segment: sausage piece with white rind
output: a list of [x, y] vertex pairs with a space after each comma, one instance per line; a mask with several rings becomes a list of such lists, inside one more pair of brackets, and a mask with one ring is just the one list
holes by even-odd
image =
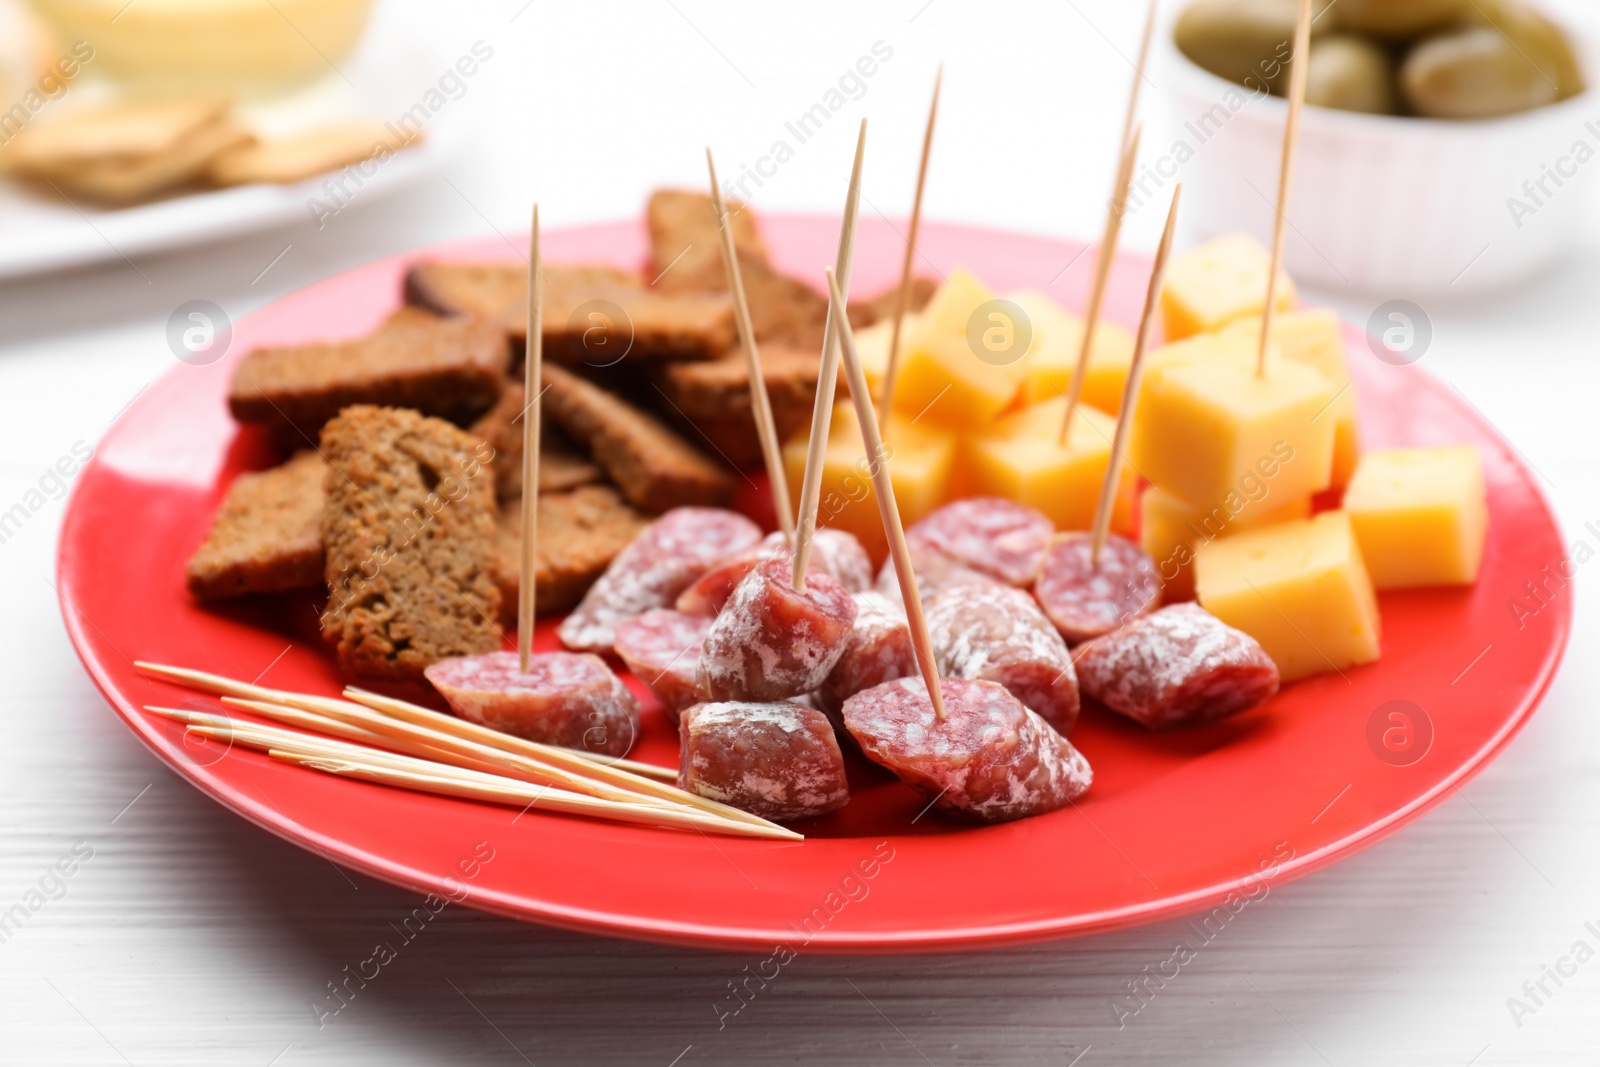
[[[907, 541], [908, 553], [920, 597], [925, 601], [949, 586], [964, 584], [994, 584], [997, 580], [960, 563], [929, 545]], [[875, 585], [875, 590], [903, 607], [897, 570], [892, 557], [884, 562]]]
[[926, 605], [926, 616], [937, 670], [944, 677], [998, 682], [1063, 735], [1073, 727], [1079, 712], [1079, 694], [1076, 673], [1066, 644], [1032, 598], [1022, 590], [996, 583], [955, 585], [934, 596]]
[[836, 721], [845, 700], [857, 693], [891, 680], [916, 674], [918, 669], [905, 613], [899, 603], [875, 592], [855, 593], [856, 618], [844, 643], [844, 651], [824, 682], [815, 693], [819, 707]]
[[1040, 511], [1007, 499], [993, 497], [978, 497], [954, 501], [935, 510], [905, 530], [908, 544], [923, 544], [935, 549], [956, 562], [1010, 585], [1025, 587], [1033, 582], [1040, 561], [1056, 530], [1052, 521]]
[[808, 573], [803, 590], [796, 590], [791, 583], [792, 564], [785, 560], [763, 560], [743, 579], [707, 633], [699, 667], [699, 685], [711, 700], [764, 701], [781, 700], [816, 690], [836, 664], [856, 614], [856, 605], [844, 587], [824, 574]]
[[495, 730], [533, 741], [612, 756], [625, 756], [639, 733], [639, 710], [633, 695], [600, 657], [592, 654], [545, 652], [533, 655], [528, 673], [521, 673], [519, 655], [509, 650], [447, 659], [429, 665], [423, 673], [460, 717]]
[[851, 696], [842, 709], [846, 726], [868, 757], [929, 798], [941, 812], [966, 821], [997, 823], [1055, 811], [1082, 795], [1092, 784], [1092, 770], [1082, 754], [1000, 685], [983, 681], [941, 679], [946, 718], [937, 720], [923, 679], [908, 676]]
[[1107, 634], [1134, 619], [1151, 611], [1159, 604], [1162, 586], [1154, 560], [1135, 543], [1113, 534], [1109, 535], [1097, 564], [1092, 559], [1092, 540], [1088, 534], [1072, 533], [1057, 538], [1044, 556], [1033, 591], [1040, 604], [1069, 646]]
[[685, 507], [667, 511], [621, 551], [571, 614], [561, 623], [558, 633], [564, 645], [576, 651], [602, 652], [613, 648], [616, 623], [654, 608], [672, 607], [680, 593], [719, 561], [757, 545], [761, 538], [759, 526], [743, 516], [725, 509]]
[[1271, 698], [1279, 689], [1279, 673], [1273, 661], [1252, 637], [1227, 625], [1195, 603], [1168, 606], [1077, 648], [1075, 657], [1083, 694], [1153, 730], [1211, 723], [1251, 709]]
[[727, 702], [697, 704], [683, 710], [681, 722], [679, 788], [777, 822], [816, 817], [844, 806], [850, 799], [843, 760], [832, 726], [821, 711], [790, 702]]
[[[714, 616], [719, 613], [740, 581], [762, 559], [793, 559], [788, 539], [780, 531], [770, 534], [756, 547], [719, 562], [688, 587], [676, 600], [676, 609], [687, 614]], [[851, 533], [831, 528], [815, 530], [808, 572], [825, 573], [854, 593], [870, 588], [872, 580], [871, 562], [865, 550]]]
[[682, 709], [706, 699], [698, 688], [697, 671], [706, 633], [712, 622], [711, 618], [660, 608], [623, 621], [616, 625], [614, 649], [632, 674], [648, 686], [661, 702], [669, 717], [676, 723]]

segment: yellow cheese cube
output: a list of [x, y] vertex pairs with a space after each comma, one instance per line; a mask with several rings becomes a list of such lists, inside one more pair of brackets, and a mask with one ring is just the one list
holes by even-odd
[[1363, 456], [1343, 500], [1375, 586], [1380, 589], [1474, 583], [1481, 562], [1488, 521], [1484, 475], [1479, 450], [1473, 446], [1377, 450]]
[[[1354, 471], [1360, 454], [1357, 400], [1348, 369], [1343, 335], [1336, 313], [1328, 309], [1289, 312], [1275, 316], [1272, 339], [1278, 352], [1286, 358], [1315, 368], [1325, 375], [1341, 393], [1322, 417], [1335, 420], [1334, 456], [1331, 478], [1333, 487], [1344, 488]], [[1260, 316], [1255, 316], [1229, 324], [1221, 333], [1238, 333], [1255, 343], [1259, 336]]]
[[[1049, 516], [1059, 530], [1090, 530], [1110, 457], [1116, 420], [1093, 408], [1079, 407], [1065, 448], [1058, 441], [1066, 400], [1058, 399], [1030, 407], [1004, 418], [987, 431], [961, 438], [962, 495], [998, 496], [1031, 506]], [[1113, 527], [1122, 532], [1131, 529], [1137, 475], [1124, 463], [1119, 484], [1119, 498], [1113, 512]]]
[[1009, 406], [1019, 391], [1032, 330], [1027, 313], [1020, 316], [996, 301], [995, 295], [969, 272], [957, 267], [924, 308], [918, 330], [903, 339], [904, 346], [894, 392], [894, 406], [919, 421], [966, 429], [988, 425]]
[[907, 417], [960, 429], [978, 428], [993, 422], [1011, 403], [1019, 389], [1024, 368], [1022, 361], [996, 364], [979, 357], [967, 339], [930, 336], [925, 328], [903, 355], [894, 391], [893, 406]]
[[1141, 495], [1139, 528], [1141, 547], [1155, 560], [1163, 585], [1163, 601], [1170, 602], [1194, 598], [1193, 559], [1197, 546], [1244, 529], [1308, 518], [1311, 513], [1311, 499], [1305, 496], [1285, 499], [1274, 496], [1265, 480], [1252, 483], [1253, 498], [1237, 494], [1210, 510], [1192, 504], [1156, 486], [1147, 486]]
[[956, 266], [921, 311], [922, 327], [927, 336], [954, 339], [967, 337], [971, 316], [982, 305], [996, 298], [993, 292], [965, 268]]
[[[1174, 255], [1170, 260], [1161, 299], [1166, 340], [1178, 340], [1196, 333], [1214, 331], [1236, 319], [1263, 313], [1271, 254], [1247, 234], [1231, 234]], [[1276, 302], [1279, 311], [1293, 308], [1296, 298], [1292, 281], [1280, 271]]]
[[[892, 314], [887, 318], [853, 332], [857, 352], [872, 395], [876, 398], [882, 396], [882, 382], [887, 370], [893, 330], [893, 319]], [[904, 317], [901, 330], [901, 359], [902, 363], [911, 338], [920, 330], [921, 313], [908, 311]], [[841, 382], [844, 376], [841, 368]]]
[[1348, 515], [1342, 511], [1328, 511], [1306, 520], [1248, 530], [1201, 545], [1196, 554], [1196, 588], [1200, 604], [1224, 622], [1253, 636], [1277, 665], [1284, 681], [1374, 661], [1380, 656], [1380, 625], [1376, 596]]
[[1331, 481], [1335, 420], [1323, 416], [1338, 390], [1319, 371], [1269, 352], [1265, 375], [1256, 374], [1255, 346], [1236, 335], [1221, 335], [1167, 347], [1145, 371], [1128, 445], [1132, 464], [1145, 478], [1183, 499], [1210, 508], [1224, 502], [1230, 493], [1248, 492], [1247, 478], [1265, 478], [1280, 499], [1308, 496], [1326, 489]]
[[[1075, 371], [1084, 330], [1084, 321], [1056, 305], [1049, 297], [1036, 291], [1025, 291], [1007, 296], [1030, 316], [1034, 330], [1033, 344], [1025, 359], [1026, 364], [1021, 393], [1024, 404], [1035, 404], [1067, 395]], [[1097, 324], [1081, 394], [1082, 402], [1114, 415], [1119, 413], [1133, 352], [1134, 338], [1124, 326], [1101, 319]]]
[[[866, 457], [853, 404], [846, 401], [835, 406], [823, 466], [817, 525], [839, 528], [856, 535], [877, 564], [886, 557], [887, 543], [876, 501], [871, 466]], [[902, 521], [908, 526], [945, 502], [955, 446], [953, 437], [938, 428], [896, 417], [885, 428], [885, 443], [889, 453], [888, 467]], [[798, 507], [806, 459], [809, 426], [783, 444], [783, 456], [791, 495]]]

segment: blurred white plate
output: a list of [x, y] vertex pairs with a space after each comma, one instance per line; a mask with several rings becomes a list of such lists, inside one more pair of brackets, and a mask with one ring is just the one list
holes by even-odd
[[[0, 280], [185, 247], [318, 216], [330, 209], [370, 203], [436, 171], [462, 141], [467, 107], [462, 99], [439, 93], [445, 103], [427, 116], [423, 141], [344, 181], [344, 192], [330, 193], [323, 185], [339, 170], [290, 185], [254, 185], [191, 193], [126, 208], [111, 208], [0, 179]], [[453, 50], [425, 40], [410, 29], [376, 20], [360, 46], [321, 80], [280, 100], [242, 105], [241, 110], [269, 134], [325, 121], [357, 117], [394, 121], [418, 105], [447, 73], [463, 86], [462, 96], [479, 91], [487, 71], [465, 79], [453, 70], [459, 54], [471, 55], [467, 42]], [[74, 84], [72, 94], [91, 94], [104, 87]]]

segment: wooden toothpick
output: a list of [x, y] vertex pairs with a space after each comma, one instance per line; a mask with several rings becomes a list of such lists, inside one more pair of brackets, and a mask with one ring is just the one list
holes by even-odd
[[1141, 42], [1131, 84], [1118, 151], [1118, 164], [1089, 301], [1085, 314], [1083, 335], [1074, 374], [1069, 387], [1068, 401], [1058, 443], [1065, 447], [1081, 394], [1081, 384], [1086, 372], [1093, 339], [1097, 325], [1109, 270], [1114, 257], [1134, 166], [1137, 158], [1139, 136], [1135, 123], [1154, 28], [1157, 0], [1149, 0]]
[[1283, 141], [1272, 250], [1259, 341], [1256, 374], [1262, 377], [1266, 371], [1266, 361], [1275, 315], [1278, 281], [1283, 259], [1296, 149], [1307, 80], [1310, 33], [1312, 14], [1311, 0], [1300, 0], [1293, 50], [1290, 65], [1291, 76], [1287, 117]]
[[1180, 183], [1175, 187], [1165, 227], [1155, 259], [1139, 324], [1137, 338], [1095, 518], [1091, 546], [1091, 563], [1097, 566], [1108, 536], [1122, 469], [1127, 436], [1135, 411], [1144, 358], [1147, 350], [1154, 311], [1160, 296], [1174, 234], [1182, 188]]
[[920, 672], [927, 688], [937, 721], [945, 721], [946, 714], [930, 637], [887, 464], [888, 458], [866, 383], [865, 374], [855, 347], [853, 335], [844, 312], [846, 304], [835, 273], [829, 268], [827, 275], [831, 304], [839, 311], [841, 348], [862, 437], [868, 458], [880, 515], [886, 534], [908, 620], [908, 626]]
[[942, 62], [938, 68], [925, 131], [917, 179], [891, 333], [891, 339], [878, 408], [880, 421], [886, 424], [890, 416], [892, 395], [897, 373], [904, 318], [908, 308], [913, 277], [913, 267], [920, 222], [923, 197], [940, 94], [943, 67]]
[[751, 402], [778, 523], [786, 539], [792, 546], [795, 538], [793, 510], [776, 427], [742, 280], [742, 273], [711, 150], [708, 146], [706, 152], [710, 180], [711, 196], [718, 224], [726, 276], [734, 303], [736, 322], [747, 364]]
[[1114, 259], [1142, 134], [1141, 126], [1134, 130], [1131, 141], [1124, 148], [1099, 250], [1077, 358], [1067, 396], [1067, 403], [1058, 443], [1065, 448], [1079, 402], [1091, 355], [1093, 340], [1110, 271]]
[[[836, 307], [830, 302], [826, 321], [820, 370], [810, 430], [806, 462], [798, 510], [792, 583], [795, 589], [803, 589], [820, 500], [822, 471], [837, 382], [840, 324], [848, 315], [843, 303]], [[854, 244], [854, 232], [860, 195], [860, 185], [867, 124], [864, 118], [861, 123], [840, 233], [835, 270], [841, 289], [848, 291]]]
[[518, 614], [519, 670], [525, 674], [530, 671], [535, 620], [536, 578], [538, 555], [538, 477], [540, 453], [542, 366], [542, 279], [540, 248], [539, 209], [535, 203], [532, 213], [528, 282], [527, 339], [525, 362], [525, 387], [526, 405], [523, 413], [522, 530]]

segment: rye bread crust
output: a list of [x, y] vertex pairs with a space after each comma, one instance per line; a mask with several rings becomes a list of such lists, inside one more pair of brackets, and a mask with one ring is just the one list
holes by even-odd
[[[726, 295], [704, 290], [680, 293], [652, 286], [638, 273], [602, 265], [549, 265], [544, 267], [543, 343], [545, 359], [575, 366], [607, 367], [623, 361], [637, 363], [673, 359], [711, 359], [735, 343], [736, 333], [731, 302]], [[403, 291], [409, 304], [444, 316], [477, 316], [496, 324], [518, 353], [525, 347], [527, 306], [526, 268], [513, 263], [423, 263], [410, 268]]]
[[369, 336], [350, 341], [256, 349], [246, 356], [235, 371], [229, 398], [230, 410], [239, 421], [293, 429], [314, 441], [322, 426], [346, 407], [359, 403], [409, 408], [464, 424], [486, 412], [500, 396], [511, 359], [503, 334], [491, 324], [475, 319], [446, 319], [414, 309], [400, 309]]
[[500, 593], [494, 581], [497, 517], [489, 446], [447, 422], [408, 410], [361, 405], [346, 409], [324, 427], [321, 447], [329, 463], [322, 526], [330, 600], [322, 619], [322, 634], [335, 648], [341, 667], [358, 678], [421, 682], [423, 668], [441, 659], [490, 651], [501, 647]]
[[[525, 389], [520, 382], [510, 381], [496, 406], [471, 427], [471, 432], [496, 449], [493, 464], [497, 496], [503, 501], [522, 495], [523, 432], [522, 418], [525, 405]], [[568, 440], [546, 425], [543, 429], [539, 460], [538, 482], [541, 493], [558, 493], [604, 481], [604, 472]]]
[[[543, 615], [570, 611], [623, 548], [650, 524], [651, 518], [630, 506], [609, 486], [589, 485], [566, 492], [541, 494], [539, 501], [539, 549], [536, 576], [536, 613]], [[495, 581], [500, 590], [502, 619], [508, 627], [515, 625], [519, 593], [522, 538], [522, 501], [520, 497], [503, 502], [498, 518]]]
[[608, 474], [630, 504], [647, 512], [658, 514], [674, 507], [690, 505], [721, 506], [731, 501], [735, 488], [734, 476], [722, 465], [693, 446], [657, 418], [561, 367], [544, 367], [545, 394], [543, 400], [545, 414], [573, 439], [588, 447], [594, 459]]
[[252, 593], [266, 593], [320, 585], [324, 576], [324, 555], [321, 531], [327, 465], [315, 451], [300, 452], [283, 465], [265, 471], [241, 474], [227, 490], [205, 540], [186, 564], [186, 584], [191, 594], [204, 601]]

